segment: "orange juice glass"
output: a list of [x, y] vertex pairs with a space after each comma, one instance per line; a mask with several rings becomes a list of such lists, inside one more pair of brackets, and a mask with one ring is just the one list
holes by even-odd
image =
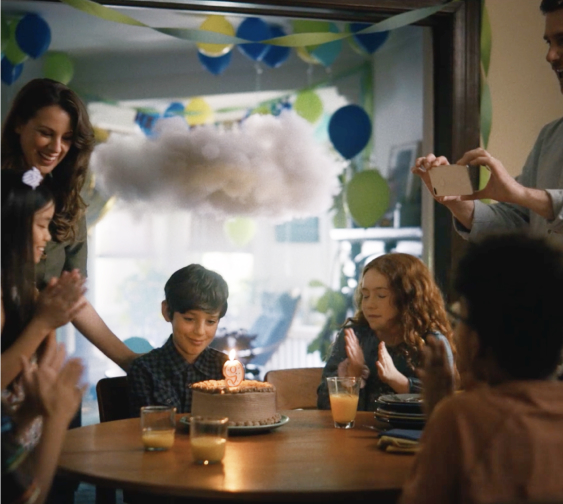
[[161, 451], [170, 449], [174, 445], [175, 431], [175, 418], [176, 408], [165, 406], [146, 406], [141, 408], [141, 415], [142, 441], [146, 451]]
[[201, 465], [207, 465], [221, 462], [225, 454], [228, 434], [228, 417], [214, 417], [192, 416], [190, 420], [190, 434], [191, 452], [195, 463]]
[[348, 429], [354, 427], [359, 397], [361, 379], [356, 377], [327, 377], [327, 381], [332, 415], [335, 427]]

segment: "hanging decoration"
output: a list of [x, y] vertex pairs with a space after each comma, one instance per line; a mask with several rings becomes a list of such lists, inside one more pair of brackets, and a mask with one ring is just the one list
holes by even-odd
[[[297, 53], [300, 58], [306, 62], [312, 64], [321, 64], [326, 67], [331, 66], [336, 59], [342, 48], [342, 40], [334, 40], [336, 41], [307, 46], [298, 48]], [[292, 24], [295, 33], [339, 33], [339, 29], [335, 24], [331, 22], [307, 20], [295, 20]]]
[[248, 244], [254, 237], [256, 233], [257, 227], [255, 220], [248, 217], [234, 217], [226, 220], [224, 224], [224, 231], [226, 235], [233, 244], [239, 247], [242, 247]]
[[71, 81], [74, 74], [74, 66], [72, 61], [66, 53], [60, 52], [48, 52], [43, 63], [43, 73], [44, 77], [58, 81], [66, 85]]
[[215, 75], [220, 75], [229, 65], [231, 61], [232, 55], [232, 51], [230, 51], [221, 56], [211, 57], [204, 54], [200, 51], [198, 51], [198, 58], [203, 67], [210, 72]]
[[366, 228], [374, 226], [384, 215], [389, 206], [390, 196], [389, 187], [386, 180], [380, 175], [378, 171], [370, 169], [359, 172], [355, 174], [347, 185], [345, 191], [347, 205], [351, 216], [355, 223], [360, 226]]
[[10, 85], [17, 80], [20, 76], [22, 72], [23, 68], [23, 64], [13, 65], [5, 55], [1, 61], [1, 79], [5, 84]]
[[[267, 49], [262, 61], [271, 68], [277, 68], [283, 64], [287, 60], [289, 56], [291, 51], [289, 47], [285, 47], [270, 45]], [[280, 26], [274, 25], [270, 25], [270, 30], [272, 38], [283, 37], [287, 34], [285, 32]]]
[[[239, 26], [236, 32], [238, 38], [254, 41], [262, 41], [272, 38], [272, 34], [269, 25], [259, 18], [255, 17], [246, 18]], [[242, 43], [237, 46], [240, 52], [249, 58], [254, 61], [261, 61], [265, 55], [268, 49], [268, 46], [262, 43]]]
[[294, 110], [302, 117], [311, 123], [315, 123], [322, 116], [323, 110], [323, 106], [322, 101], [314, 91], [307, 90], [305, 91], [299, 92], [293, 105]]
[[[211, 32], [230, 37], [234, 36], [235, 32], [234, 28], [228, 20], [224, 16], [218, 15], [209, 15], [200, 26], [200, 30], [204, 31]], [[208, 57], [217, 57], [225, 55], [232, 50], [234, 44], [206, 43], [197, 43], [197, 45], [199, 52]]]
[[0, 32], [1, 40], [1, 48], [2, 56], [4, 55], [5, 49], [9, 40], [10, 36], [10, 26], [6, 18], [1, 16], [0, 20], [1, 24]]
[[163, 117], [166, 118], [179, 116], [184, 117], [185, 113], [185, 107], [182, 103], [178, 102], [172, 102], [167, 108], [164, 112]]
[[370, 24], [360, 23], [351, 23], [346, 27], [353, 35], [348, 39], [351, 46], [354, 50], [360, 54], [372, 54], [375, 52], [385, 43], [389, 36], [389, 31], [384, 31], [366, 34], [360, 33], [371, 26]]
[[51, 42], [51, 32], [49, 26], [45, 20], [36, 14], [26, 14], [17, 24], [15, 30], [15, 38], [20, 49], [31, 57], [36, 59], [43, 55], [48, 49]]
[[371, 121], [368, 115], [363, 108], [357, 105], [347, 105], [337, 110], [331, 117], [328, 128], [330, 140], [337, 151], [346, 159], [351, 159], [363, 150], [368, 143], [371, 135]]
[[185, 112], [186, 120], [190, 126], [194, 126], [212, 123], [213, 121], [213, 110], [209, 104], [201, 97], [198, 97], [191, 100], [185, 108]]

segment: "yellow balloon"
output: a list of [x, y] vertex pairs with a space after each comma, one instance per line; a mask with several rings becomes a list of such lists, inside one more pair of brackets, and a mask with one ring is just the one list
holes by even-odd
[[[234, 28], [229, 21], [227, 21], [225, 17], [220, 15], [209, 15], [200, 26], [201, 30], [214, 32], [226, 35], [234, 36], [235, 32]], [[223, 44], [201, 43], [197, 43], [198, 50], [206, 56], [215, 57], [221, 56], [227, 53], [233, 48], [233, 44]]]
[[210, 105], [202, 98], [198, 97], [191, 100], [185, 108], [185, 113], [186, 120], [190, 126], [206, 124], [213, 122], [214, 118], [214, 114]]
[[301, 59], [305, 62], [311, 64], [320, 64], [320, 61], [319, 61], [308, 51], [306, 47], [298, 47], [296, 52], [300, 59]]

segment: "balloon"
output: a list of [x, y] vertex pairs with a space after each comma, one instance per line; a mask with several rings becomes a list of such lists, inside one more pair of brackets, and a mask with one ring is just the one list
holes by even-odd
[[364, 23], [350, 23], [349, 27], [354, 34], [350, 40], [353, 40], [352, 47], [357, 50], [359, 47], [360, 52], [372, 54], [381, 47], [388, 38], [389, 34], [389, 31], [377, 32], [369, 34], [355, 34], [355, 33], [371, 26], [370, 24]]
[[157, 111], [150, 109], [138, 109], [135, 118], [135, 123], [137, 123], [143, 132], [147, 136], [153, 136], [153, 129], [156, 123], [160, 119], [160, 115]]
[[[312, 33], [319, 32], [323, 33], [329, 31], [330, 23], [325, 21], [303, 20], [294, 20], [292, 23], [294, 33]], [[314, 46], [298, 47], [296, 53], [304, 62], [311, 64], [322, 64], [312, 53], [312, 51], [321, 46], [318, 45], [312, 45]]]
[[293, 108], [299, 115], [311, 123], [315, 123], [321, 116], [323, 112], [323, 103], [317, 94], [312, 91], [302, 91], [297, 96]]
[[367, 113], [360, 106], [354, 105], [347, 105], [337, 110], [332, 116], [329, 123], [329, 137], [333, 145], [340, 154], [346, 159], [350, 159], [357, 155], [368, 144], [371, 134], [371, 121]]
[[192, 126], [198, 125], [207, 124], [213, 121], [213, 111], [209, 104], [202, 98], [198, 97], [191, 100], [188, 104], [185, 109], [186, 119], [189, 125]]
[[7, 57], [12, 65], [17, 65], [21, 63], [28, 59], [28, 55], [22, 51], [17, 42], [15, 38], [15, 34], [12, 33], [6, 45], [6, 48], [4, 52], [4, 56]]
[[[331, 66], [336, 59], [342, 48], [342, 40], [335, 41], [322, 44], [313, 49], [307, 48], [312, 56], [321, 63], [325, 67]], [[339, 33], [338, 27], [333, 23], [329, 23], [328, 30], [332, 33]]]
[[23, 68], [23, 64], [14, 65], [10, 62], [8, 58], [4, 56], [1, 61], [1, 80], [8, 85], [10, 85], [17, 80], [20, 76], [22, 72]]
[[229, 65], [231, 61], [232, 54], [231, 50], [225, 54], [221, 56], [210, 57], [206, 55], [200, 51], [198, 51], [198, 58], [202, 65], [206, 69], [215, 75], [220, 75]]
[[[236, 33], [237, 37], [253, 41], [259, 41], [272, 38], [272, 34], [269, 25], [259, 18], [255, 17], [247, 18], [239, 25]], [[261, 61], [269, 48], [269, 46], [261, 43], [242, 43], [237, 46], [240, 52], [252, 60], [257, 61]]]
[[5, 50], [5, 49], [8, 43], [10, 36], [10, 32], [11, 32], [9, 23], [8, 22], [5, 17], [1, 17], [1, 33], [0, 31], [1, 37], [1, 50], [3, 55]]
[[255, 235], [257, 226], [253, 219], [244, 217], [234, 217], [226, 220], [224, 224], [224, 230], [227, 236], [231, 241], [234, 244], [241, 247], [245, 245], [251, 241]]
[[20, 48], [27, 54], [33, 58], [37, 58], [43, 55], [47, 50], [51, 42], [51, 32], [49, 26], [43, 18], [36, 14], [26, 14], [18, 23], [15, 30], [15, 34], [16, 40]]
[[307, 51], [306, 47], [298, 47], [296, 52], [300, 59], [301, 59], [305, 62], [311, 64], [320, 64], [320, 61], [319, 61]]
[[185, 108], [183, 104], [179, 102], [172, 102], [165, 111], [163, 115], [163, 117], [167, 118], [169, 117], [180, 116], [184, 117]]
[[[229, 21], [227, 21], [225, 17], [220, 15], [209, 15], [200, 26], [200, 30], [209, 31], [231, 36], [235, 36], [235, 30]], [[207, 56], [214, 57], [221, 56], [231, 51], [233, 44], [197, 43], [198, 51]]]
[[[271, 68], [277, 68], [286, 61], [289, 56], [291, 51], [289, 47], [285, 47], [270, 45], [267, 49], [266, 53], [263, 57], [263, 62]], [[276, 25], [270, 25], [271, 38], [281, 37], [287, 35], [282, 28]]]
[[66, 85], [71, 81], [74, 73], [74, 69], [73, 62], [66, 53], [58, 52], [49, 52], [46, 56], [43, 65], [43, 73], [44, 77], [58, 81]]
[[367, 228], [375, 225], [380, 218], [384, 215], [388, 208], [390, 199], [390, 191], [386, 180], [375, 170], [365, 170], [355, 174], [346, 187], [345, 191], [347, 206], [354, 221], [361, 227]]

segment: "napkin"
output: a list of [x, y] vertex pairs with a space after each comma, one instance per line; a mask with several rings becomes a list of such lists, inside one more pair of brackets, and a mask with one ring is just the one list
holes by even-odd
[[419, 440], [423, 430], [405, 429], [392, 429], [379, 435], [378, 447], [384, 451], [396, 453], [416, 453], [419, 447]]

